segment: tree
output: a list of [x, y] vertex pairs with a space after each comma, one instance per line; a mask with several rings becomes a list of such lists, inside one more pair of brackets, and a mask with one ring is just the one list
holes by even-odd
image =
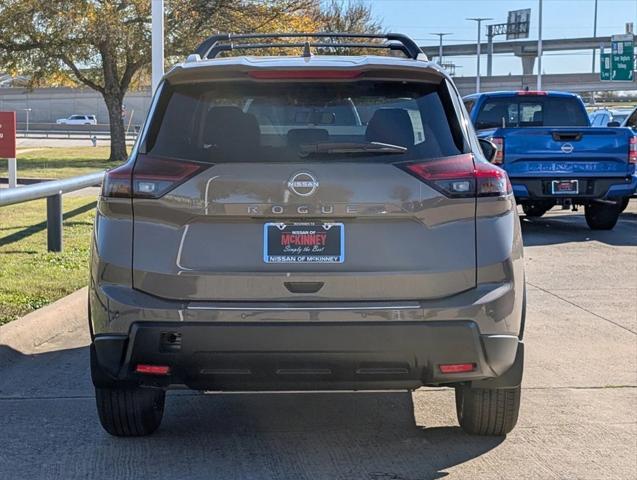
[[[122, 115], [124, 97], [135, 75], [150, 65], [151, 55], [150, 26], [150, 0], [4, 0], [0, 5], [0, 65], [11, 72], [29, 72], [32, 85], [53, 75], [66, 76], [101, 93], [108, 111], [111, 139], [111, 160], [120, 161], [126, 158], [125, 130]], [[166, 48], [168, 57], [185, 56], [207, 35], [215, 31], [250, 31], [267, 30], [269, 25], [278, 18], [300, 13], [314, 4], [314, 0], [172, 0], [166, 3]], [[253, 18], [254, 9], [259, 9], [264, 14]]]
[[[110, 126], [111, 148], [110, 160], [119, 161], [126, 159], [125, 131], [122, 115], [124, 97], [136, 77], [149, 71], [151, 52], [150, 0], [3, 0], [0, 4], [0, 67], [12, 73], [30, 75], [32, 87], [51, 77], [61, 84], [66, 79], [89, 87], [102, 94], [107, 108]], [[168, 63], [176, 63], [189, 54], [208, 35], [219, 31], [236, 32], [313, 31], [378, 31], [381, 25], [373, 19], [370, 8], [362, 3], [350, 2], [347, 7], [335, 0], [326, 6], [322, 0], [170, 0], [165, 2], [166, 39], [165, 46]]]
[[354, 1], [332, 0], [317, 11], [317, 21], [320, 25], [323, 31], [330, 32], [369, 33], [382, 33], [383, 29], [380, 20], [376, 19], [370, 6], [360, 1]]

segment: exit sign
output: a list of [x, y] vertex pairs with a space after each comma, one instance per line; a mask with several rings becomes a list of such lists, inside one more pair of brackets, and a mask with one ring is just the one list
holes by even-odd
[[0, 112], [0, 158], [16, 158], [16, 112]]
[[611, 81], [611, 69], [612, 71], [611, 62], [611, 54], [602, 52], [600, 59], [600, 80], [605, 81]]
[[634, 36], [631, 34], [615, 35], [611, 38], [611, 49], [610, 53], [602, 53], [601, 58], [600, 79], [606, 81], [633, 81], [635, 68], [634, 47]]

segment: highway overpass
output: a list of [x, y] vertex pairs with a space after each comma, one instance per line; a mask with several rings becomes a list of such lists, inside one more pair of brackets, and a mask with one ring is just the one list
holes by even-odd
[[[537, 57], [537, 40], [515, 40], [495, 42], [492, 45], [492, 54], [513, 54], [521, 58], [524, 76], [532, 74], [535, 61]], [[611, 36], [593, 37], [543, 40], [543, 52], [554, 51], [567, 51], [599, 49], [601, 47], [610, 48], [611, 42]], [[443, 46], [443, 54], [445, 58], [456, 56], [465, 56], [476, 55], [476, 42], [467, 44], [451, 44]], [[420, 46], [430, 58], [438, 57], [439, 51], [439, 45]], [[488, 55], [490, 45], [486, 42], [481, 42], [481, 52]]]
[[[542, 89], [547, 90], [560, 90], [574, 92], [609, 91], [624, 91], [637, 90], [637, 79], [630, 82], [600, 81], [599, 73], [583, 73], [579, 74], [546, 74], [542, 76]], [[533, 91], [536, 87], [537, 75], [508, 75], [502, 76], [481, 77], [481, 91], [522, 90], [527, 87]], [[455, 77], [454, 81], [463, 96], [475, 92], [475, 77]]]

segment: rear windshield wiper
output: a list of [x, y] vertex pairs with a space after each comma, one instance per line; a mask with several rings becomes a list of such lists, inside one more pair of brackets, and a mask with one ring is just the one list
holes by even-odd
[[324, 142], [326, 143], [305, 144], [300, 145], [299, 154], [303, 156], [314, 154], [339, 154], [358, 153], [381, 154], [401, 154], [407, 152], [407, 148], [402, 146], [377, 142], [362, 143], [350, 142]]

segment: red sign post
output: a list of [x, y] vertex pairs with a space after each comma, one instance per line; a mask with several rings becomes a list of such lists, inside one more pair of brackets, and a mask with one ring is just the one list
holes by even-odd
[[8, 171], [9, 183], [9, 187], [17, 187], [16, 147], [16, 112], [0, 112], [0, 158], [7, 158], [9, 165]]
[[0, 112], [0, 158], [16, 158], [16, 112]]

